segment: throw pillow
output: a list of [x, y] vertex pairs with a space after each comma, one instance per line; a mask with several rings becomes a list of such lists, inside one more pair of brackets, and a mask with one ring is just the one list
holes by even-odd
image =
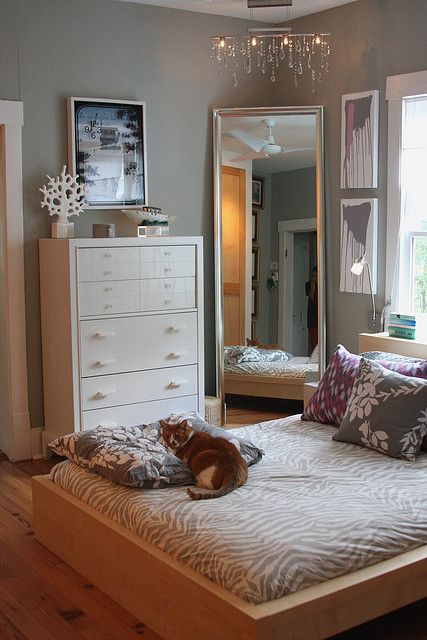
[[[160, 422], [155, 422], [151, 424], [128, 427], [101, 427], [60, 437], [49, 445], [57, 454], [66, 457], [75, 463], [119, 484], [131, 487], [150, 488], [162, 488], [170, 486], [192, 484], [194, 479], [188, 466], [166, 449], [160, 442]], [[221, 435], [231, 441], [240, 450], [248, 465], [253, 464], [261, 459], [263, 452], [248, 441], [234, 436], [230, 432], [208, 424], [197, 414], [187, 414], [195, 429], [210, 433], [215, 436]]]
[[354, 384], [346, 413], [337, 432], [333, 437], [334, 440], [351, 443], [370, 448], [392, 457], [414, 462], [420, 450], [423, 438], [427, 432], [427, 380], [401, 375], [382, 366], [378, 362], [362, 359]]
[[[345, 413], [358, 368], [362, 357], [348, 352], [342, 345], [338, 345], [318, 386], [302, 415], [302, 419], [339, 426]], [[427, 360], [413, 362], [380, 360], [379, 363], [386, 368], [408, 376], [427, 379]]]

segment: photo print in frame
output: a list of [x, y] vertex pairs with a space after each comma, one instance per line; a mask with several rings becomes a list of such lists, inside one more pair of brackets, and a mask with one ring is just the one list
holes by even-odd
[[79, 181], [84, 182], [86, 208], [94, 209], [137, 208], [147, 203], [147, 175], [145, 122], [146, 118], [145, 102], [83, 98], [70, 97], [68, 101], [68, 165], [71, 173], [79, 175]]

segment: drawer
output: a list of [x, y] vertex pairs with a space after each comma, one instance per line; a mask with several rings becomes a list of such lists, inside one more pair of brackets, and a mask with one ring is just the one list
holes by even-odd
[[164, 246], [162, 247], [142, 247], [140, 255], [140, 275], [141, 279], [159, 278], [194, 277], [196, 272], [195, 269], [195, 246], [184, 246], [168, 247]]
[[194, 308], [196, 305], [195, 278], [170, 278], [172, 279], [140, 280], [139, 284], [140, 290], [140, 310], [145, 311], [170, 310], [177, 309]]
[[82, 416], [82, 429], [87, 430], [95, 428], [99, 426], [133, 426], [151, 422], [169, 417], [170, 413], [182, 413], [192, 411], [199, 411], [198, 400], [197, 395], [171, 399], [140, 403], [123, 406], [95, 410], [83, 411]]
[[98, 282], [84, 283], [80, 283], [78, 287], [79, 293], [79, 316], [97, 315], [121, 313], [138, 311], [139, 305], [139, 280], [126, 280], [107, 283]]
[[173, 263], [184, 262], [191, 262], [195, 263], [195, 246], [160, 246], [156, 247], [140, 247], [140, 262], [141, 266], [146, 263], [161, 263], [169, 262]]
[[85, 410], [165, 399], [191, 395], [196, 395], [198, 391], [197, 376], [197, 364], [183, 367], [177, 367], [147, 371], [83, 378], [81, 384], [81, 395], [82, 409]]
[[80, 325], [81, 367], [81, 377], [96, 376], [107, 374], [197, 363], [197, 313], [185, 313], [154, 316], [82, 321]]
[[85, 282], [136, 279], [139, 278], [139, 247], [132, 247], [110, 248], [106, 247], [104, 248], [82, 248], [78, 249], [78, 278], [79, 282]]

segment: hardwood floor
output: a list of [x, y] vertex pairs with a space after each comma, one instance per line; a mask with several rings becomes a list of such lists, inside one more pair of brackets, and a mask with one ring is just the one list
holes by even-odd
[[[56, 461], [30, 461], [13, 465], [3, 458], [0, 462], [0, 640], [135, 640], [143, 638], [147, 640], [161, 640], [159, 636], [97, 589], [34, 539], [32, 528], [32, 508], [30, 476], [39, 473], [45, 473]], [[334, 637], [334, 640], [427, 640], [427, 599], [350, 631]], [[187, 640], [203, 640], [203, 638], [190, 638]]]
[[292, 415], [302, 412], [302, 402], [296, 401], [287, 401], [275, 399], [261, 398], [256, 398], [245, 396], [230, 395], [226, 397], [226, 427], [233, 427], [249, 425]]

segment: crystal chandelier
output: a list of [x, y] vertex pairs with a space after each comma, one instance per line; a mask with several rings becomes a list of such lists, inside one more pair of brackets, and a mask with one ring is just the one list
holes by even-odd
[[[310, 76], [313, 93], [317, 84], [323, 82], [328, 71], [328, 59], [330, 52], [329, 33], [293, 33], [290, 24], [289, 6], [287, 12], [287, 26], [283, 27], [261, 28], [249, 28], [246, 35], [217, 35], [211, 36], [211, 61], [216, 63], [219, 75], [223, 70], [231, 70], [233, 79], [233, 86], [238, 86], [240, 75], [249, 74], [258, 67], [263, 75], [269, 72], [271, 82], [275, 83], [280, 69], [284, 68], [292, 75], [295, 88], [305, 74]], [[280, 3], [276, 2], [266, 2], [257, 6], [276, 6]], [[285, 1], [279, 4], [291, 4]], [[249, 2], [247, 6], [256, 6]]]

